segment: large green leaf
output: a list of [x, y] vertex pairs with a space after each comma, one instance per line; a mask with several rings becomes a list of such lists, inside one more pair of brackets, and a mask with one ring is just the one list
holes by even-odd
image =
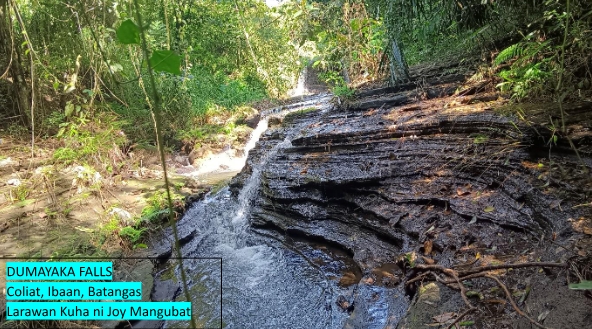
[[168, 50], [155, 50], [150, 58], [150, 63], [152, 67], [155, 71], [164, 72], [168, 72], [176, 75], [180, 75], [181, 57], [176, 54], [172, 51]]
[[137, 25], [128, 19], [122, 23], [116, 32], [117, 37], [120, 42], [124, 44], [140, 44], [140, 31]]
[[592, 281], [586, 281], [584, 280], [577, 284], [569, 284], [569, 289], [580, 290], [592, 290]]

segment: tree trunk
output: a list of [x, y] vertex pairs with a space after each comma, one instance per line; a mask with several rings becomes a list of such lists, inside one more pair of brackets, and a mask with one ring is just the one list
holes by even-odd
[[[0, 107], [0, 117], [11, 118], [11, 122], [15, 122], [15, 117], [19, 117], [24, 124], [29, 124], [28, 120], [30, 105], [30, 91], [25, 78], [25, 71], [22, 64], [22, 60], [16, 47], [21, 42], [18, 38], [18, 34], [13, 31], [11, 15], [10, 14], [10, 4], [8, 0], [0, 0], [0, 56], [2, 59], [0, 61], [0, 82], [0, 90], [6, 90], [9, 101], [5, 107]], [[6, 85], [5, 89], [3, 85]]]

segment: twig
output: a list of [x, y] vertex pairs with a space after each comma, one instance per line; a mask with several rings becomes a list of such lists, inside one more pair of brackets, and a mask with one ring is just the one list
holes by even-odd
[[[486, 272], [478, 272], [480, 273], [476, 273], [460, 277], [459, 279], [462, 281], [476, 278], [483, 277], [483, 276], [489, 274]], [[452, 283], [452, 281], [449, 282]]]
[[463, 318], [467, 315], [471, 313], [477, 309], [474, 307], [468, 309], [462, 313], [450, 324], [446, 327], [446, 329], [450, 329], [459, 322]]
[[431, 272], [426, 272], [419, 275], [414, 278], [407, 281], [406, 284], [407, 285], [411, 284], [412, 283], [419, 281], [423, 279], [427, 276], [431, 274], [433, 272], [429, 271]]
[[444, 267], [440, 265], [428, 265], [420, 264], [415, 266], [415, 268], [419, 269], [436, 270], [441, 272], [447, 275], [452, 277], [458, 284], [461, 292], [461, 296], [466, 305], [470, 308], [475, 308], [468, 299], [466, 295], [466, 289], [462, 283], [458, 276], [458, 272], [454, 270]]
[[520, 309], [515, 303], [512, 297], [512, 295], [504, 284], [497, 277], [490, 275], [485, 275], [483, 276], [491, 279], [497, 282], [500, 287], [505, 293], [507, 298], [514, 309], [518, 314], [526, 318], [534, 325], [540, 328], [547, 329], [552, 329], [544, 326], [533, 319]]
[[[430, 274], [434, 275], [435, 280], [452, 288], [451, 285], [457, 283], [461, 293], [461, 297], [469, 309], [460, 314], [446, 329], [450, 329], [465, 316], [477, 309], [468, 300], [466, 293], [466, 289], [462, 283], [465, 280], [477, 278], [488, 278], [494, 280], [504, 292], [513, 309], [520, 315], [526, 318], [534, 325], [543, 329], [551, 329], [540, 324], [519, 308], [514, 301], [511, 293], [502, 281], [494, 276], [486, 272], [499, 269], [534, 267], [538, 266], [543, 267], [560, 267], [565, 268], [569, 264], [561, 263], [537, 262], [535, 263], [528, 263], [512, 264], [484, 266], [462, 272], [462, 276], [459, 277], [459, 272], [440, 265], [431, 265], [419, 264], [415, 266], [415, 269], [424, 270], [428, 271], [408, 281], [407, 284], [409, 284], [423, 279]], [[444, 280], [434, 273], [434, 271], [439, 271], [452, 278], [448, 280]]]
[[568, 265], [564, 263], [540, 262], [526, 262], [528, 263], [507, 264], [497, 265], [493, 265], [478, 267], [470, 270], [459, 272], [460, 275], [463, 276], [480, 272], [502, 269], [516, 268], [535, 267], [539, 266], [542, 267], [563, 267], [564, 269]]

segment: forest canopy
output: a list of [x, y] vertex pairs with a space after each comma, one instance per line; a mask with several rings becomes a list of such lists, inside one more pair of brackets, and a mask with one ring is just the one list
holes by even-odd
[[[95, 118], [111, 121], [115, 130], [122, 129], [127, 137], [141, 143], [154, 143], [152, 112], [155, 102], [147, 87], [147, 61], [159, 57], [175, 60], [170, 70], [159, 70], [157, 61], [155, 80], [160, 94], [165, 137], [167, 144], [195, 143], [212, 132], [232, 132], [251, 111], [245, 106], [262, 99], [287, 97], [305, 66], [314, 69], [336, 94], [351, 94], [351, 88], [369, 81], [404, 82], [408, 77], [408, 66], [424, 62], [439, 61], [451, 56], [466, 58], [479, 55], [490, 62], [500, 83], [497, 87], [519, 99], [533, 95], [554, 95], [563, 99], [581, 96], [582, 90], [589, 89], [592, 78], [589, 67], [591, 48], [590, 25], [592, 9], [589, 1], [535, 0], [531, 1], [493, 0], [428, 1], [424, 0], [365, 0], [284, 1], [230, 0], [135, 1], [1, 0], [0, 5], [0, 121], [15, 133], [62, 137], [73, 130], [81, 131]], [[144, 21], [142, 28], [150, 54], [146, 59], [138, 42], [127, 42], [120, 32], [130, 27], [138, 28], [137, 15]]]

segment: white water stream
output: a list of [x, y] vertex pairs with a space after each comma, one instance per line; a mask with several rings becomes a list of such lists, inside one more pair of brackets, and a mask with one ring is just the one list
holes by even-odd
[[[190, 208], [178, 225], [187, 225], [197, 229], [197, 236], [182, 248], [186, 270], [191, 279], [189, 283], [194, 312], [199, 324], [205, 327], [220, 328], [220, 313], [223, 313], [223, 328], [306, 328], [342, 328], [345, 315], [329, 305], [337, 297], [331, 295], [330, 284], [324, 274], [313, 268], [298, 254], [279, 245], [270, 245], [249, 230], [248, 219], [252, 200], [259, 194], [261, 167], [285, 147], [290, 146], [292, 135], [265, 153], [254, 168], [237, 197], [233, 197], [229, 191], [225, 189]], [[283, 114], [311, 107], [326, 108], [329, 97], [316, 98], [282, 109], [266, 112]], [[243, 166], [250, 150], [255, 146], [260, 137], [267, 129], [267, 120], [264, 116], [246, 146], [245, 157], [240, 160]], [[223, 266], [222, 279], [220, 283], [220, 261], [216, 259], [204, 260], [189, 257], [221, 257]], [[185, 327], [187, 322], [167, 322], [166, 327]], [[222, 310], [220, 310], [220, 287], [222, 283]]]

